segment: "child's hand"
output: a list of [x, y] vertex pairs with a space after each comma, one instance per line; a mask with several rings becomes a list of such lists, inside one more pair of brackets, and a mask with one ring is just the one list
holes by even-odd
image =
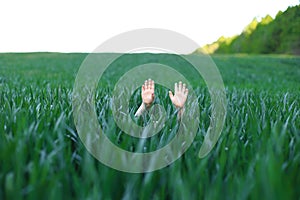
[[169, 92], [169, 96], [172, 102], [176, 108], [183, 108], [187, 98], [188, 94], [188, 89], [186, 88], [186, 84], [182, 84], [181, 80], [178, 84], [176, 82], [175, 85], [175, 96], [170, 90]]
[[154, 81], [150, 79], [149, 79], [147, 80], [146, 80], [142, 87], [142, 93], [141, 91], [142, 99], [142, 100], [146, 107], [152, 106], [150, 105], [153, 103], [155, 95], [154, 94]]

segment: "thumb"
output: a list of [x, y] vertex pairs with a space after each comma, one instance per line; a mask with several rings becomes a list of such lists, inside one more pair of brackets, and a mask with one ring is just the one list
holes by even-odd
[[174, 96], [172, 92], [170, 90], [169, 92], [169, 96], [172, 101], [174, 97]]

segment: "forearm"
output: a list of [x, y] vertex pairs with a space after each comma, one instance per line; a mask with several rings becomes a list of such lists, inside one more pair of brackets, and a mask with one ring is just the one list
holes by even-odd
[[182, 119], [182, 115], [183, 115], [185, 109], [183, 108], [185, 107], [180, 107], [182, 108], [178, 107], [176, 108], [177, 110], [177, 117], [178, 121]]
[[135, 117], [139, 117], [140, 116], [146, 111], [147, 111], [147, 109], [151, 106], [149, 105], [144, 104], [146, 103], [142, 103], [138, 109], [135, 114]]

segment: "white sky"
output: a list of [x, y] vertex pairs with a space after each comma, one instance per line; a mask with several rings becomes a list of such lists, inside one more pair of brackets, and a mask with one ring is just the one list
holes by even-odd
[[216, 40], [222, 35], [229, 36], [240, 33], [247, 24], [251, 22], [254, 17], [263, 17], [269, 13], [273, 18], [279, 10], [285, 11], [289, 5], [298, 5], [300, 0], [184, 0], [147, 0], [107, 0], [103, 1], [97, 0], [72, 0], [43, 0], [0, 0], [0, 52], [26, 52], [43, 51], [66, 52], [91, 52], [100, 44], [110, 38], [120, 33], [140, 28], [158, 28], [169, 29], [185, 35], [196, 42], [201, 46]]

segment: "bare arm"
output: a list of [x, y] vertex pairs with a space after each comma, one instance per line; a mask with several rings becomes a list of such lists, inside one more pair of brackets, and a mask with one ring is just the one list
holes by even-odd
[[142, 115], [146, 110], [150, 108], [154, 100], [154, 89], [155, 85], [153, 80], [149, 79], [147, 80], [146, 80], [142, 87], [142, 91], [141, 93], [142, 99], [142, 103], [139, 108], [135, 114], [136, 117], [138, 117]]

